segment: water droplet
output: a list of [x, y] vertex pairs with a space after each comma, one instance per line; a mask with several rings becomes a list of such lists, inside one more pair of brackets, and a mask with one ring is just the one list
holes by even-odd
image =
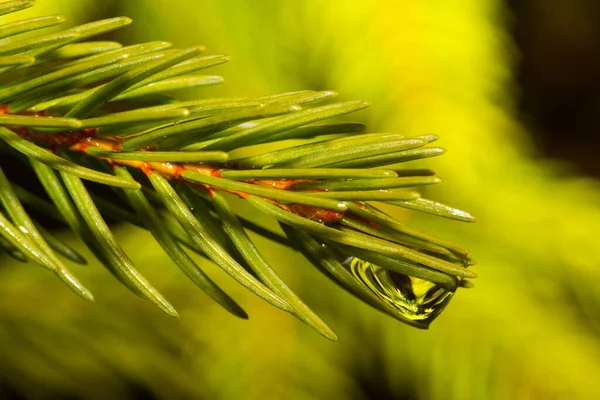
[[407, 318], [417, 321], [430, 322], [442, 312], [452, 297], [454, 293], [441, 288], [428, 281], [387, 270], [379, 266], [352, 256], [345, 263], [350, 269], [354, 276], [384, 301], [396, 308]]

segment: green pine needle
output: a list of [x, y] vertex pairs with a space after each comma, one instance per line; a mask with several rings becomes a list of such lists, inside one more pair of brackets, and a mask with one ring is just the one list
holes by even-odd
[[[30, 217], [33, 210], [69, 227], [123, 285], [172, 316], [178, 316], [174, 307], [149, 283], [118, 244], [104, 218], [118, 219], [147, 229], [183, 273], [218, 304], [237, 317], [248, 318], [246, 312], [214, 282], [186, 252], [192, 251], [210, 259], [240, 284], [264, 300], [298, 318], [329, 340], [337, 340], [337, 334], [287, 286], [250, 236], [249, 231], [298, 249], [337, 284], [377, 309], [412, 326], [424, 328], [440, 313], [458, 288], [470, 286], [465, 279], [476, 278], [468, 251], [461, 246], [413, 229], [374, 207], [373, 201], [460, 221], [473, 222], [475, 217], [462, 210], [422, 197], [416, 188], [441, 183], [434, 171], [402, 167], [404, 162], [443, 154], [445, 149], [429, 146], [438, 136], [428, 135], [408, 138], [395, 133], [365, 133], [366, 127], [358, 122], [337, 121], [338, 117], [367, 108], [366, 101], [331, 102], [338, 94], [334, 91], [296, 91], [263, 96], [179, 101], [169, 95], [189, 87], [222, 83], [221, 76], [198, 75], [198, 71], [227, 62], [227, 55], [200, 56], [201, 46], [177, 51], [168, 42], [153, 42], [123, 47], [119, 42], [84, 40], [130, 24], [129, 17], [112, 18], [53, 33], [43, 33], [44, 29], [63, 23], [64, 17], [52, 15], [0, 25], [0, 149], [4, 152], [0, 163], [0, 251], [24, 262], [30, 260], [54, 272], [75, 292], [91, 301], [93, 295], [69, 272], [64, 263], [87, 264], [87, 260]], [[278, 219], [287, 237], [241, 217], [230, 202], [229, 194], [240, 197], [268, 217]], [[33, 170], [46, 197], [41, 197], [22, 187], [18, 177], [10, 181], [1, 168], [11, 163]], [[33, 1], [1, 1], [0, 15], [31, 7]], [[112, 187], [119, 200], [107, 200], [82, 180]]]

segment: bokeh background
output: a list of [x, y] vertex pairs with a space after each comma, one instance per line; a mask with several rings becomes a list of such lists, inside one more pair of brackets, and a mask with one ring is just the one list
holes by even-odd
[[227, 53], [233, 61], [209, 72], [225, 76], [225, 84], [177, 94], [181, 97], [251, 95], [303, 89], [336, 89], [342, 99], [368, 99], [373, 105], [353, 118], [368, 123], [371, 131], [396, 131], [411, 135], [435, 133], [449, 153], [423, 163], [439, 172], [445, 183], [429, 190], [427, 195], [470, 211], [478, 217], [478, 224], [467, 225], [408, 212], [399, 216], [408, 223], [469, 247], [479, 262], [475, 289], [460, 291], [429, 331], [418, 331], [377, 313], [338, 289], [294, 251], [258, 238], [270, 259], [293, 288], [338, 332], [340, 343], [329, 343], [288, 315], [258, 301], [206, 262], [205, 268], [250, 312], [250, 321], [239, 321], [217, 307], [187, 280], [143, 231], [115, 222], [116, 235], [144, 273], [177, 307], [182, 317], [174, 321], [130, 294], [96, 263], [75, 271], [97, 296], [96, 305], [83, 303], [45, 270], [0, 258], [0, 398], [50, 399], [600, 399], [600, 185], [599, 139], [600, 116], [600, 3], [593, 0], [466, 0], [430, 1], [252, 0], [38, 0], [38, 6], [19, 15], [65, 14], [73, 24], [116, 15], [131, 16], [135, 24], [109, 37], [127, 43], [164, 39], [181, 47], [204, 43], [208, 53]]

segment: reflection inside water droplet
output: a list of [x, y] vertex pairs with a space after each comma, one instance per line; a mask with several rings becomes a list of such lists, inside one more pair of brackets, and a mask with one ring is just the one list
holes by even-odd
[[405, 317], [417, 321], [429, 322], [441, 313], [452, 297], [454, 293], [441, 288], [428, 281], [387, 270], [379, 266], [352, 256], [345, 263], [357, 279], [363, 283], [383, 300], [399, 310]]

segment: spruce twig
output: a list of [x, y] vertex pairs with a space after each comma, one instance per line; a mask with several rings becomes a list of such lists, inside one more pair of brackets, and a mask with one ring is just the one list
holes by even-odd
[[[364, 133], [364, 124], [329, 120], [368, 107], [365, 101], [333, 102], [336, 91], [300, 91], [250, 98], [208, 99], [181, 102], [162, 95], [172, 90], [222, 82], [221, 77], [196, 74], [201, 70], [229, 60], [225, 55], [200, 56], [201, 46], [175, 51], [168, 42], [154, 42], [124, 47], [117, 42], [81, 42], [86, 39], [127, 25], [132, 21], [125, 17], [112, 18], [53, 33], [37, 35], [37, 31], [64, 22], [62, 16], [46, 16], [0, 26], [0, 76], [0, 147], [24, 160], [35, 173], [49, 200], [31, 194], [0, 172], [0, 250], [20, 260], [31, 260], [55, 272], [74, 292], [91, 301], [93, 295], [69, 272], [60, 257], [83, 264], [86, 260], [31, 219], [25, 210], [35, 209], [68, 225], [115, 277], [137, 295], [151, 301], [168, 314], [176, 317], [175, 308], [142, 276], [114, 238], [104, 218], [113, 217], [148, 229], [174, 262], [200, 288], [232, 314], [247, 319], [247, 313], [200, 269], [181, 245], [209, 258], [239, 283], [269, 303], [296, 316], [328, 339], [337, 340], [336, 335], [280, 278], [247, 233], [252, 231], [281, 241], [286, 239], [239, 217], [224, 193], [234, 194], [281, 223], [289, 242], [344, 288], [376, 308], [411, 325], [424, 328], [441, 312], [457, 288], [469, 285], [465, 279], [475, 278], [466, 249], [407, 227], [374, 207], [371, 202], [381, 202], [471, 223], [475, 219], [464, 211], [424, 198], [413, 188], [441, 182], [432, 171], [401, 168], [401, 162], [443, 154], [444, 149], [428, 145], [438, 138], [432, 135], [409, 138], [389, 133]], [[122, 200], [114, 205], [91, 191], [84, 181], [111, 186]], [[235, 150], [276, 142], [277, 150], [242, 158], [236, 157]], [[0, 13], [14, 12], [32, 5], [31, 1], [0, 2]], [[304, 144], [289, 146], [289, 139], [305, 140]], [[4, 155], [0, 164], [11, 161]]]

